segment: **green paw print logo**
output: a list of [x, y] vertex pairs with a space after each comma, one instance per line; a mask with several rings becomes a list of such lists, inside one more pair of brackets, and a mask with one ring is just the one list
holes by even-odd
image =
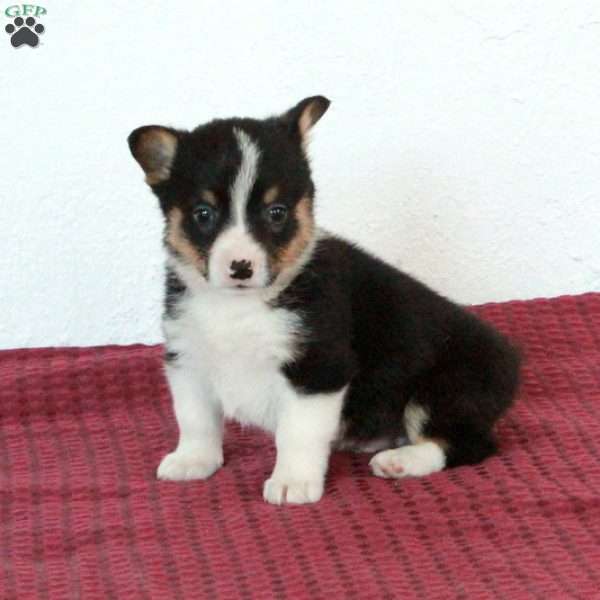
[[34, 47], [38, 46], [40, 40], [39, 35], [44, 33], [45, 29], [44, 25], [38, 22], [35, 17], [39, 17], [47, 13], [46, 9], [40, 6], [23, 4], [10, 6], [5, 10], [5, 15], [13, 19], [12, 23], [7, 24], [5, 28], [6, 33], [10, 35], [10, 42], [13, 47], [17, 48], [23, 45]]

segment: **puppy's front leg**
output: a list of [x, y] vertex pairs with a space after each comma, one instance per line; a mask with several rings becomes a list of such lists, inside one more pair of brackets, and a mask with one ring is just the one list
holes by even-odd
[[335, 393], [306, 395], [292, 394], [283, 403], [276, 430], [276, 441], [277, 455], [275, 468], [270, 478], [265, 483], [263, 492], [264, 500], [276, 504], [291, 503], [300, 504], [318, 501], [322, 497], [331, 446], [335, 438], [339, 427], [344, 390]]
[[221, 408], [206, 386], [201, 383], [196, 371], [177, 361], [174, 365], [166, 365], [166, 372], [173, 400], [174, 408], [179, 430], [179, 441], [177, 449], [164, 457], [157, 470], [158, 479], [175, 480], [205, 479], [223, 465], [222, 440], [223, 420]]

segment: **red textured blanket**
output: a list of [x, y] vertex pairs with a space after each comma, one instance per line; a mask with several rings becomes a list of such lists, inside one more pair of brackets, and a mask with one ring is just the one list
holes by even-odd
[[283, 598], [416, 598], [521, 599], [600, 598], [600, 294], [543, 301], [513, 302], [474, 309], [522, 344], [527, 357], [518, 404], [500, 424], [501, 454], [476, 467], [465, 467], [419, 479], [394, 482], [370, 476], [367, 455], [334, 454], [324, 499], [316, 505], [277, 508], [261, 501], [262, 483], [272, 468], [275, 453], [271, 441], [260, 432], [229, 427], [225, 447], [225, 467], [208, 481], [182, 484], [155, 481], [154, 473], [159, 460], [176, 442], [176, 428], [161, 367], [161, 348], [144, 346], [0, 351], [0, 599], [81, 599]]

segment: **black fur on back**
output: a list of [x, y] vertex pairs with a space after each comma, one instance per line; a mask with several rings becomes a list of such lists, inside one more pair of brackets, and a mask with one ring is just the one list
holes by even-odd
[[519, 382], [519, 354], [500, 333], [465, 310], [434, 292], [413, 278], [341, 239], [327, 237], [319, 241], [311, 261], [278, 299], [278, 305], [296, 309], [302, 316], [306, 334], [300, 359], [284, 367], [284, 372], [293, 385], [309, 393], [333, 391], [349, 385], [343, 412], [345, 438], [361, 442], [381, 438], [394, 439], [404, 435], [403, 415], [406, 404], [411, 400], [425, 409], [429, 417], [422, 436], [442, 440], [447, 449], [447, 466], [477, 463], [496, 450], [491, 427], [512, 402]]

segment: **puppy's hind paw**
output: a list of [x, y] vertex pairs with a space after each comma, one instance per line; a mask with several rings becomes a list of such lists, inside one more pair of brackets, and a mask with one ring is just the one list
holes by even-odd
[[373, 472], [377, 476], [385, 478], [401, 478], [409, 476], [415, 477], [424, 476], [442, 470], [445, 465], [445, 454], [441, 447], [434, 442], [429, 441], [418, 444], [405, 446], [380, 452], [374, 455], [369, 464]]

